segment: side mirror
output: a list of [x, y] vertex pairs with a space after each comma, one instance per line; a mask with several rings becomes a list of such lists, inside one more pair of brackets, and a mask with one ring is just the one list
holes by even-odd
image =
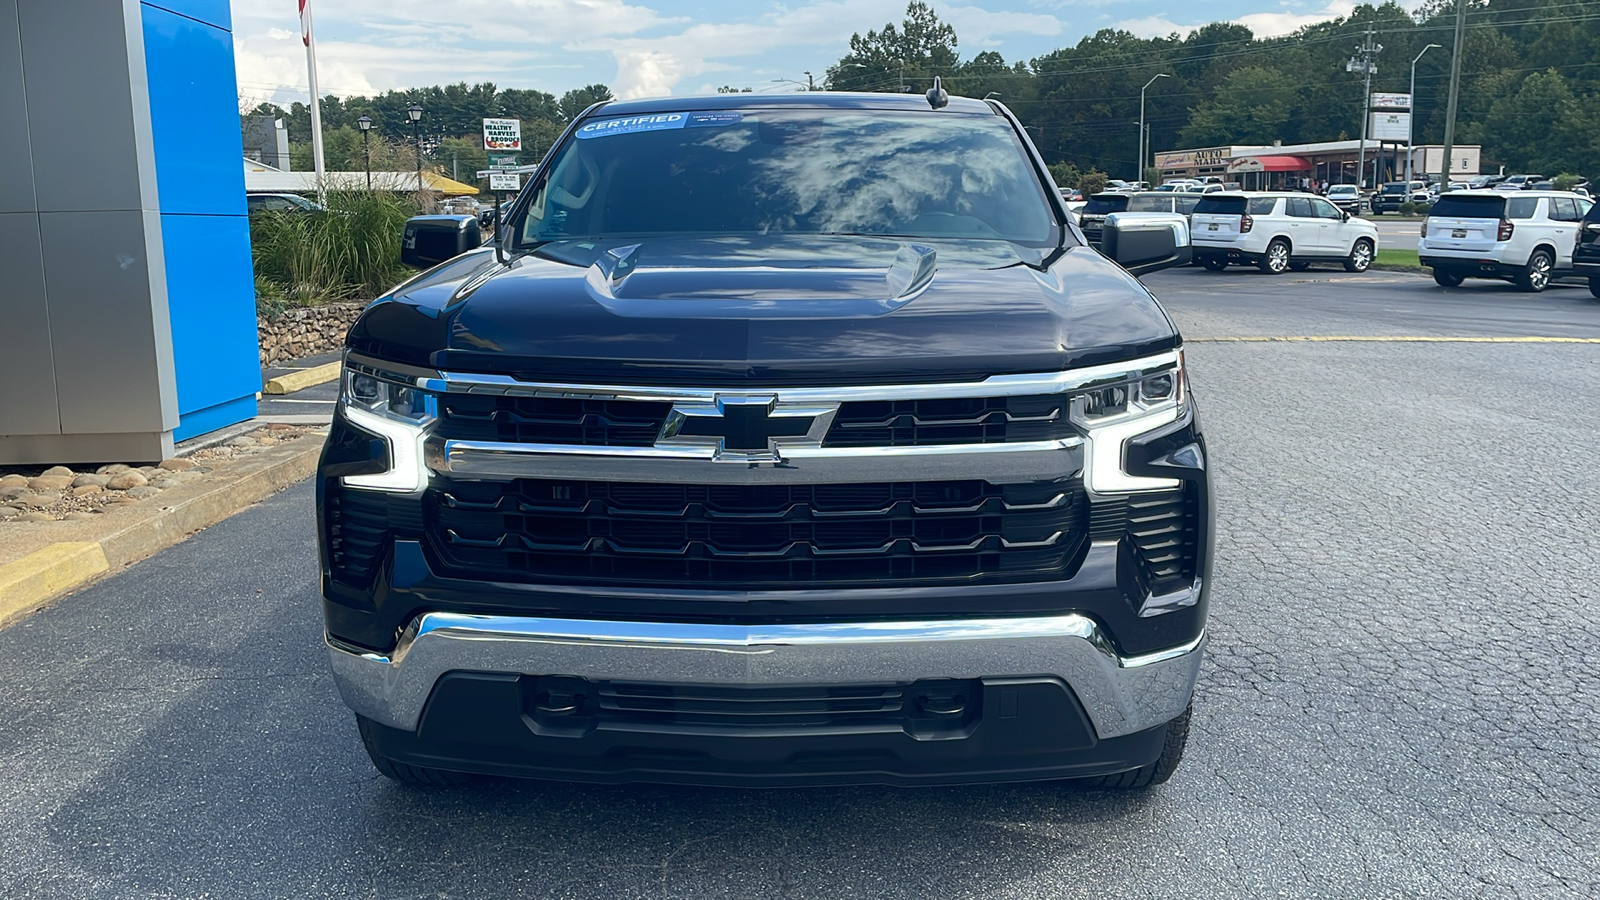
[[401, 260], [404, 264], [425, 269], [475, 249], [483, 244], [477, 217], [469, 215], [427, 215], [410, 218], [404, 226], [401, 249]]
[[1169, 268], [1188, 265], [1192, 259], [1189, 223], [1184, 216], [1170, 213], [1115, 213], [1108, 215], [1103, 225], [1100, 252], [1119, 264], [1133, 275], [1138, 276]]
[[1342, 210], [1340, 212], [1341, 222], [1347, 222], [1351, 219], [1351, 215], [1348, 211]]

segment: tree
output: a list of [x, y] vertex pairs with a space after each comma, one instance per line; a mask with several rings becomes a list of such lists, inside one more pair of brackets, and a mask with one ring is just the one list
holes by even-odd
[[605, 84], [592, 84], [581, 88], [570, 90], [564, 94], [559, 102], [559, 109], [564, 122], [569, 122], [573, 120], [594, 103], [613, 99], [612, 93]]
[[1590, 169], [1597, 147], [1593, 126], [1586, 118], [1581, 105], [1560, 73], [1553, 70], [1531, 73], [1513, 96], [1496, 99], [1482, 125], [1486, 151], [1502, 159], [1514, 170], [1540, 173], [1578, 172]]
[[1273, 69], [1252, 67], [1233, 71], [1225, 78], [1214, 99], [1203, 102], [1193, 110], [1189, 123], [1179, 134], [1184, 145], [1197, 147], [1227, 144], [1268, 144], [1280, 138], [1290, 113], [1290, 100], [1295, 86], [1286, 75]]
[[1090, 171], [1083, 174], [1078, 181], [1078, 187], [1085, 197], [1104, 191], [1109, 179], [1106, 173], [1099, 171]]
[[930, 86], [933, 75], [950, 77], [956, 74], [958, 61], [956, 32], [953, 27], [941, 21], [929, 5], [921, 0], [914, 0], [907, 5], [905, 16], [899, 28], [890, 23], [865, 35], [853, 33], [849, 41], [850, 52], [827, 71], [826, 82], [833, 90], [901, 92], [908, 85]]

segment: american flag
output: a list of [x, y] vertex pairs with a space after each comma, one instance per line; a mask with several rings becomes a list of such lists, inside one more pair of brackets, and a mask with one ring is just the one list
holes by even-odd
[[308, 5], [308, 0], [298, 0], [300, 20], [302, 27], [302, 33], [303, 43], [309, 47], [311, 40], [311, 23]]

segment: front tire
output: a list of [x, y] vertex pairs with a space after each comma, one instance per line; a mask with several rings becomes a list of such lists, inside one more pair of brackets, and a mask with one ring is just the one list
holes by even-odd
[[1166, 782], [1176, 770], [1181, 761], [1186, 745], [1192, 710], [1192, 704], [1179, 716], [1168, 723], [1162, 753], [1155, 762], [1133, 770], [1116, 774], [1083, 779], [1085, 786], [1107, 789], [1132, 790], [1146, 789]]
[[1442, 287], [1453, 288], [1458, 287], [1464, 282], [1464, 277], [1458, 273], [1436, 267], [1433, 270], [1433, 277], [1436, 283]]
[[383, 775], [399, 783], [411, 786], [426, 786], [435, 787], [464, 785], [478, 780], [477, 776], [446, 770], [411, 765], [397, 762], [384, 754], [378, 744], [374, 731], [376, 725], [368, 718], [358, 715], [356, 719], [363, 744], [374, 767]]
[[1343, 262], [1344, 267], [1347, 272], [1356, 273], [1365, 272], [1372, 265], [1374, 254], [1373, 244], [1365, 239], [1359, 239], [1354, 244], [1350, 254]]
[[1274, 275], [1282, 274], [1289, 269], [1292, 259], [1289, 244], [1281, 238], [1275, 238], [1269, 243], [1258, 264], [1258, 268], [1264, 273]]
[[1553, 268], [1553, 258], [1548, 251], [1540, 249], [1534, 251], [1523, 270], [1516, 278], [1516, 284], [1523, 292], [1536, 293], [1541, 292], [1548, 286]]

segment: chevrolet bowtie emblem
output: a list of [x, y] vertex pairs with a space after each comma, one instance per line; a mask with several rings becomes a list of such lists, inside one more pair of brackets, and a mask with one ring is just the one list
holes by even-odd
[[774, 394], [718, 394], [712, 402], [681, 401], [674, 404], [656, 446], [704, 449], [716, 460], [734, 462], [781, 462], [784, 448], [820, 447], [838, 409], [838, 404], [782, 403]]

